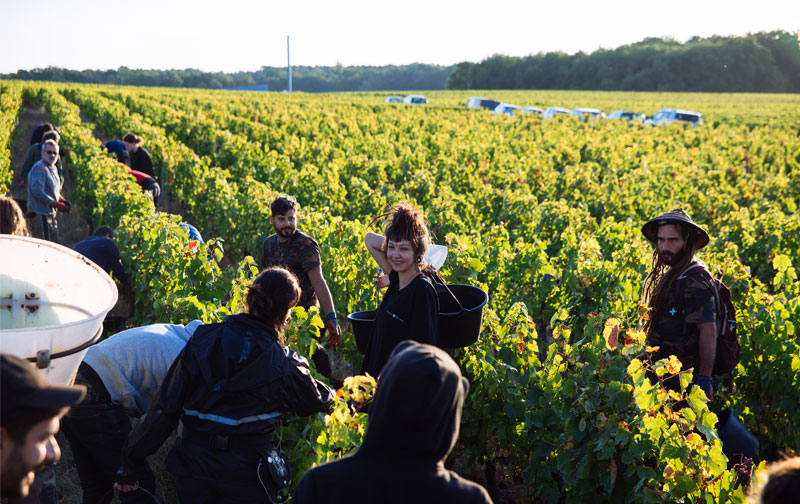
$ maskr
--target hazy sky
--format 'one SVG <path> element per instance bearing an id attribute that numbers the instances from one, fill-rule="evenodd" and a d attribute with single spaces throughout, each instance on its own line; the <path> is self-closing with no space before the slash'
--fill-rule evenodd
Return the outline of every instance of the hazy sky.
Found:
<path id="1" fill-rule="evenodd" d="M 290 35 L 293 65 L 380 65 L 418 62 L 448 65 L 463 61 L 477 62 L 495 53 L 518 56 L 550 51 L 585 52 L 632 43 L 651 36 L 670 36 L 682 42 L 695 35 L 743 35 L 749 32 L 778 29 L 800 32 L 800 0 L 673 0 L 657 2 L 642 0 L 457 1 L 418 0 L 386 2 L 359 0 L 264 1 L 248 0 L 138 0 L 123 2 L 111 0 L 0 0 L 0 73 L 53 65 L 74 69 L 143 68 L 196 68 L 208 71 L 251 71 L 263 66 L 286 65 L 286 35 Z"/>

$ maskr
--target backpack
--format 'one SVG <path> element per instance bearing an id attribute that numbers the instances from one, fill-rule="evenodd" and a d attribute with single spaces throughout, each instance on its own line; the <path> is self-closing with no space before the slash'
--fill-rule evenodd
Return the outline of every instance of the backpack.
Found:
<path id="1" fill-rule="evenodd" d="M 693 274 L 704 272 L 708 274 L 711 279 L 715 294 L 716 302 L 717 338 L 716 352 L 712 375 L 723 375 L 732 373 L 741 358 L 741 349 L 736 332 L 736 311 L 729 288 L 720 280 L 713 276 L 703 264 L 693 263 L 678 278 L 676 288 L 676 294 L 680 293 L 683 288 L 683 281 Z"/>

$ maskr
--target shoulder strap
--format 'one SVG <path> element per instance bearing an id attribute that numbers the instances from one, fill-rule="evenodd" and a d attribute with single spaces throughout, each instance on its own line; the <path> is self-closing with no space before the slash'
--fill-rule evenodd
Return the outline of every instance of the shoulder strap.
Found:
<path id="1" fill-rule="evenodd" d="M 692 273 L 699 271 L 704 271 L 710 275 L 710 273 L 708 270 L 703 264 L 695 262 L 688 266 L 681 274 L 678 278 L 679 281 L 687 277 Z"/>

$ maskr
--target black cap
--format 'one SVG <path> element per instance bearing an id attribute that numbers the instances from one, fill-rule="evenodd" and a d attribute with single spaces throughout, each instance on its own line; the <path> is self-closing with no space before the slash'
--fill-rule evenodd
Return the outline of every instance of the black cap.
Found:
<path id="1" fill-rule="evenodd" d="M 655 244 L 657 243 L 658 228 L 663 225 L 678 223 L 683 223 L 694 229 L 697 235 L 697 239 L 695 249 L 698 250 L 706 246 L 709 242 L 709 235 L 704 229 L 694 222 L 687 212 L 680 208 L 678 208 L 650 220 L 642 226 L 642 232 L 649 241 Z"/>
<path id="2" fill-rule="evenodd" d="M 34 408 L 47 409 L 58 409 L 78 404 L 85 396 L 86 388 L 82 386 L 69 386 L 49 382 L 31 363 L 10 354 L 0 354 L 0 425 L 4 425 L 21 411 Z"/>

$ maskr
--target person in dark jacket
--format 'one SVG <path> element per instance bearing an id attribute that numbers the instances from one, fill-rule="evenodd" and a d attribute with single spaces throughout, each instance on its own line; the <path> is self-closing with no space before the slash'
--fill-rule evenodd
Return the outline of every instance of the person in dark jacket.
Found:
<path id="1" fill-rule="evenodd" d="M 463 403 L 468 390 L 468 382 L 463 378 L 457 365 L 445 352 L 433 346 L 405 340 L 396 347 L 382 373 L 371 408 L 363 443 L 355 454 L 311 469 L 302 476 L 294 495 L 294 503 L 302 504 L 349 503 L 438 503 L 483 504 L 493 502 L 482 486 L 464 479 L 445 468 L 444 462 L 457 441 Z"/>
<path id="2" fill-rule="evenodd" d="M 282 268 L 270 268 L 261 272 L 247 292 L 247 313 L 229 316 L 221 323 L 205 325 L 198 328 L 170 368 L 142 422 L 133 429 L 123 453 L 118 479 L 120 492 L 136 489 L 136 462 L 155 452 L 181 421 L 183 429 L 167 459 L 167 469 L 176 476 L 179 501 L 185 503 L 267 503 L 273 500 L 279 487 L 264 469 L 275 459 L 271 437 L 284 411 L 306 416 L 325 410 L 333 400 L 334 393 L 328 386 L 312 377 L 306 360 L 280 343 L 280 336 L 291 309 L 299 301 L 300 289 L 294 275 Z"/>
<path id="3" fill-rule="evenodd" d="M 100 226 L 94 232 L 92 236 L 76 244 L 72 249 L 83 255 L 99 266 L 108 273 L 113 273 L 114 277 L 123 283 L 127 283 L 130 278 L 130 274 L 125 272 L 120 260 L 119 250 L 116 244 L 113 240 L 113 230 L 107 226 Z"/>
<path id="4" fill-rule="evenodd" d="M 133 170 L 144 173 L 151 177 L 156 178 L 151 155 L 142 145 L 143 141 L 142 137 L 129 132 L 124 136 L 122 140 L 129 154 L 130 168 Z"/>
<path id="5" fill-rule="evenodd" d="M 30 145 L 32 145 L 43 142 L 43 136 L 46 132 L 51 131 L 57 131 L 56 127 L 52 123 L 47 122 L 41 123 L 34 127 L 33 131 L 31 136 Z"/>
<path id="6" fill-rule="evenodd" d="M 105 145 L 106 150 L 110 153 L 115 155 L 116 158 L 120 163 L 127 164 L 128 160 L 128 151 L 123 141 L 114 139 L 109 141 Z"/>
<path id="7" fill-rule="evenodd" d="M 394 206 L 389 213 L 384 236 L 369 232 L 365 238 L 365 245 L 381 269 L 388 274 L 388 288 L 377 311 L 364 359 L 361 372 L 377 377 L 395 346 L 401 341 L 411 339 L 424 343 L 436 345 L 438 341 L 438 298 L 431 279 L 421 271 L 423 257 L 430 243 L 429 234 L 420 211 L 405 202 Z M 386 286 L 387 277 L 380 277 L 379 286 Z"/>

